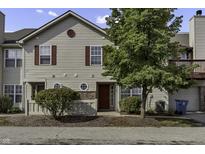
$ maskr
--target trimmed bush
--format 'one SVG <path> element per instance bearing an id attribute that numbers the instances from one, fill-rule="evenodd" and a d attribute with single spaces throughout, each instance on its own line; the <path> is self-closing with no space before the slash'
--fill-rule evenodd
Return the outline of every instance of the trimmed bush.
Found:
<path id="1" fill-rule="evenodd" d="M 141 102 L 140 98 L 135 96 L 136 97 L 129 97 L 125 98 L 120 101 L 120 108 L 121 112 L 132 113 L 138 113 L 140 112 L 140 108 Z"/>
<path id="2" fill-rule="evenodd" d="M 12 99 L 8 96 L 0 96 L 0 113 L 8 113 L 9 111 L 9 109 L 10 111 L 13 105 Z"/>
<path id="3" fill-rule="evenodd" d="M 9 113 L 15 114 L 16 113 L 22 113 L 23 111 L 18 107 L 12 107 L 9 111 Z"/>
<path id="4" fill-rule="evenodd" d="M 51 115 L 56 119 L 57 119 L 61 116 L 63 116 L 65 112 L 69 112 L 72 106 L 72 104 L 71 104 L 73 100 L 76 100 L 80 98 L 79 93 L 72 90 L 72 89 L 65 87 L 62 88 L 51 89 L 47 89 L 39 92 L 35 98 L 36 103 L 40 105 L 41 107 L 45 108 L 50 111 Z"/>

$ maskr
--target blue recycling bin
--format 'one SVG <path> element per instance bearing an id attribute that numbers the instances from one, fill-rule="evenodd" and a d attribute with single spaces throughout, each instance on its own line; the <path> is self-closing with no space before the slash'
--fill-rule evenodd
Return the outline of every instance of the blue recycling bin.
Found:
<path id="1" fill-rule="evenodd" d="M 181 114 L 182 115 L 186 114 L 187 104 L 188 106 L 188 100 L 175 100 L 176 102 L 176 114 Z"/>

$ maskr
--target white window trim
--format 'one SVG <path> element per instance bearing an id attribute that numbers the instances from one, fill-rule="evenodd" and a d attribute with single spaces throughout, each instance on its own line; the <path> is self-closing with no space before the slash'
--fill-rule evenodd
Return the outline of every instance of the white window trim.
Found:
<path id="1" fill-rule="evenodd" d="M 52 45 L 39 45 L 39 65 L 44 65 L 42 66 L 51 65 L 52 55 L 52 50 L 51 52 L 52 48 Z M 49 46 L 50 48 L 50 64 L 41 64 L 41 60 L 40 56 L 41 58 L 40 50 L 42 46 Z"/>
<path id="2" fill-rule="evenodd" d="M 14 61 L 15 59 L 15 66 L 13 67 L 6 67 L 6 59 L 10 59 L 8 58 L 6 58 L 6 51 L 12 50 L 16 49 L 21 50 L 21 55 L 22 65 L 23 65 L 23 60 L 22 56 L 23 54 L 23 50 L 19 48 L 8 48 L 4 49 L 4 54 L 3 52 L 4 56 L 4 68 L 8 69 L 11 68 L 21 68 L 22 66 L 20 67 L 17 67 L 17 59 L 20 59 L 16 57 L 18 56 L 16 56 L 17 54 L 15 56 Z"/>
<path id="3" fill-rule="evenodd" d="M 82 82 L 81 84 L 80 82 L 79 89 L 82 91 L 87 91 L 89 88 L 88 84 L 86 82 Z M 82 84 L 86 84 L 87 86 L 87 88 L 85 90 L 81 89 L 81 86 Z"/>
<path id="4" fill-rule="evenodd" d="M 5 87 L 6 85 L 9 86 L 14 86 L 14 102 L 12 103 L 17 104 L 16 99 L 16 85 L 21 86 L 22 86 L 22 94 L 21 92 L 22 99 L 23 101 L 23 85 L 20 84 L 3 84 L 3 95 L 5 95 Z M 18 95 L 20 95 L 19 92 Z M 22 103 L 22 102 L 21 101 L 21 103 Z"/>
<path id="5" fill-rule="evenodd" d="M 103 48 L 102 47 L 104 46 L 100 45 L 90 45 L 90 66 L 102 66 L 103 64 Z M 91 47 L 101 47 L 101 64 L 91 64 Z"/>
<path id="6" fill-rule="evenodd" d="M 133 95 L 133 88 L 129 88 L 130 93 L 129 91 L 129 97 L 132 97 Z M 142 94 L 142 87 L 141 89 L 141 93 L 138 93 L 137 96 L 141 96 Z M 119 95 L 122 95 L 122 91 L 121 94 Z M 123 89 L 122 86 L 121 89 Z M 136 96 L 135 94 L 134 96 Z M 124 92 L 124 94 L 125 94 L 125 93 Z"/>

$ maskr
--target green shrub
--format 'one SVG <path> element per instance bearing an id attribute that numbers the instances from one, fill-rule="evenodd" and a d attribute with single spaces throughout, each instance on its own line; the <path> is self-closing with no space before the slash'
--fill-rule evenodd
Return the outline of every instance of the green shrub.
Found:
<path id="1" fill-rule="evenodd" d="M 128 97 L 126 98 L 125 98 L 120 101 L 120 109 L 122 112 L 131 113 L 139 113 L 140 111 L 140 109 L 141 101 L 139 97 Z"/>
<path id="2" fill-rule="evenodd" d="M 0 113 L 8 113 L 8 111 L 12 108 L 13 104 L 12 99 L 10 97 L 6 96 L 0 96 Z"/>
<path id="3" fill-rule="evenodd" d="M 79 93 L 76 92 L 69 88 L 64 87 L 62 88 L 50 89 L 44 90 L 39 92 L 35 98 L 36 103 L 40 105 L 41 107 L 45 108 L 50 111 L 51 115 L 56 119 L 58 119 L 61 115 L 62 117 L 65 112 L 69 112 L 71 108 L 71 102 L 80 98 Z"/>
<path id="4" fill-rule="evenodd" d="M 9 111 L 9 113 L 15 114 L 16 113 L 22 113 L 23 111 L 18 107 L 12 107 Z"/>

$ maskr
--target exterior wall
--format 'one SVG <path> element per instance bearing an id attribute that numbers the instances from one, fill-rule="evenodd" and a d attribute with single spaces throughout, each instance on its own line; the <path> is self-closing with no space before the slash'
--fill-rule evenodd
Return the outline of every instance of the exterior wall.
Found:
<path id="1" fill-rule="evenodd" d="M 19 68 L 13 67 L 8 68 L 4 67 L 5 60 L 4 57 L 5 56 L 4 49 L 6 49 L 5 47 L 2 52 L 2 56 L 3 60 L 2 59 L 3 71 L 3 84 L 22 84 L 22 67 Z"/>
<path id="2" fill-rule="evenodd" d="M 169 97 L 167 92 L 165 91 L 159 91 L 161 90 L 154 88 L 156 89 L 153 89 L 152 93 L 149 94 L 148 97 L 146 105 L 147 105 L 146 108 L 148 110 L 155 110 L 156 108 L 156 102 L 161 101 L 165 102 L 165 110 L 168 111 L 169 107 Z"/>
<path id="3" fill-rule="evenodd" d="M 22 85 L 22 66 L 21 68 L 11 67 L 13 68 L 8 68 L 4 67 L 5 62 L 4 59 L 5 61 L 4 56 L 5 56 L 4 53 L 5 55 L 4 51 L 4 47 L 2 50 L 2 95 L 3 93 L 3 86 L 6 84 L 18 85 Z M 22 103 L 15 103 L 14 106 L 16 107 L 20 107 L 21 109 L 24 108 L 23 101 L 22 99 Z M 22 98 L 23 100 L 23 95 Z"/>
<path id="4" fill-rule="evenodd" d="M 96 97 L 96 91 L 92 91 L 86 92 L 82 91 L 84 92 L 80 92 L 80 98 L 81 100 L 85 100 L 90 99 L 88 100 L 92 99 L 95 99 Z"/>
<path id="5" fill-rule="evenodd" d="M 4 39 L 5 23 L 5 17 L 3 13 L 1 11 L 0 13 L 0 44 L 1 46 L 1 42 L 2 44 Z M 0 96 L 2 93 L 2 48 L 0 47 Z"/>
<path id="6" fill-rule="evenodd" d="M 89 85 L 88 91 L 96 91 L 96 82 L 108 82 L 112 81 L 107 77 L 104 77 L 101 75 L 102 71 L 102 66 L 85 66 L 85 46 L 94 45 L 103 45 L 112 44 L 104 38 L 104 36 L 92 28 L 89 27 L 77 19 L 73 17 L 69 17 L 64 20 L 43 32 L 37 36 L 25 43 L 23 47 L 25 51 L 24 73 L 24 77 L 25 81 L 29 81 L 46 80 L 46 88 L 53 88 L 54 83 L 58 82 L 77 91 L 81 90 L 79 89 L 81 82 L 85 82 Z M 44 66 L 40 65 L 38 66 L 34 65 L 34 46 L 39 44 L 40 45 L 57 45 L 57 65 Z M 67 29 L 72 29 L 76 32 L 76 36 L 73 38 L 69 38 L 67 35 Z"/>
<path id="7" fill-rule="evenodd" d="M 189 33 L 184 32 L 182 33 L 175 34 L 177 35 L 170 40 L 172 41 L 176 41 L 180 43 L 180 44 L 185 46 L 189 46 Z"/>
<path id="8" fill-rule="evenodd" d="M 188 101 L 187 111 L 198 111 L 199 109 L 199 87 L 195 86 L 196 87 L 192 87 L 188 89 L 182 89 L 177 92 L 173 93 L 175 94 L 170 94 L 169 97 L 169 105 L 170 111 L 175 111 L 176 109 L 176 104 L 175 99 L 179 99 L 188 100 L 189 102 Z"/>
<path id="9" fill-rule="evenodd" d="M 0 14 L 0 44 L 3 43 L 4 38 L 5 24 L 5 16 L 1 11 Z"/>
<path id="10" fill-rule="evenodd" d="M 189 24 L 189 46 L 194 48 L 193 49 L 194 51 L 195 47 L 195 18 L 194 17 L 190 19 Z"/>
<path id="11" fill-rule="evenodd" d="M 190 44 L 194 49 L 194 58 L 197 59 L 205 59 L 205 54 L 204 50 L 205 46 L 205 33 L 204 29 L 205 25 L 205 16 L 195 16 L 191 19 L 190 26 L 190 40 L 191 40 Z"/>
<path id="12" fill-rule="evenodd" d="M 2 48 L 0 46 L 0 95 L 2 95 L 2 82 L 3 84 L 2 79 L 2 74 L 3 76 L 2 72 L 3 66 L 2 67 L 3 62 L 1 61 L 3 61 L 2 54 Z"/>

